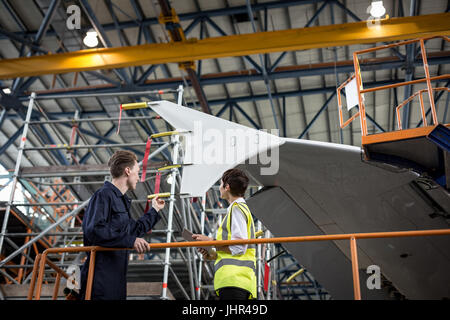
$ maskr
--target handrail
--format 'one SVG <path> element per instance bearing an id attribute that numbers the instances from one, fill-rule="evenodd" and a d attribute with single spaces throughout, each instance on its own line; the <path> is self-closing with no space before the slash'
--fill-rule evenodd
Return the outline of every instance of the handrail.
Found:
<path id="1" fill-rule="evenodd" d="M 254 244 L 277 243 L 300 242 L 340 240 L 350 240 L 351 257 L 353 278 L 354 294 L 355 300 L 361 300 L 361 295 L 359 279 L 357 250 L 356 239 L 390 238 L 423 236 L 450 235 L 450 229 L 436 229 L 434 230 L 424 230 L 406 231 L 386 232 L 341 234 L 325 235 L 302 236 L 271 238 L 266 238 L 239 240 L 190 241 L 186 242 L 156 243 L 149 244 L 149 248 L 170 248 L 216 246 L 247 244 Z M 45 266 L 46 262 L 58 273 L 53 296 L 53 300 L 56 300 L 59 284 L 59 279 L 63 276 L 67 279 L 70 277 L 66 273 L 46 258 L 49 253 L 76 252 L 91 252 L 85 297 L 86 301 L 91 299 L 95 260 L 95 254 L 100 251 L 133 250 L 128 248 L 107 248 L 96 246 L 90 246 L 86 247 L 48 248 L 41 254 L 36 257 L 29 289 L 28 300 L 33 300 L 34 289 L 37 276 L 36 300 L 40 299 Z"/>

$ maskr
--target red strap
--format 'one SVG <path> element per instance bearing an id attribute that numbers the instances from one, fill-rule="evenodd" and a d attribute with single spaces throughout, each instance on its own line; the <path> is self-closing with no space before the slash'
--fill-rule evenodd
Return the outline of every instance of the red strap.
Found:
<path id="1" fill-rule="evenodd" d="M 268 291 L 269 278 L 270 272 L 270 268 L 268 264 L 269 263 L 265 263 L 264 278 L 264 291 Z"/>
<path id="2" fill-rule="evenodd" d="M 160 189 L 160 185 L 161 173 L 159 172 L 156 173 L 155 184 L 154 193 L 157 194 L 159 193 Z"/>
<path id="3" fill-rule="evenodd" d="M 149 198 L 146 203 L 146 206 L 144 210 L 144 214 L 148 212 L 150 205 L 151 200 Z"/>
<path id="4" fill-rule="evenodd" d="M 147 141 L 145 152 L 144 156 L 142 169 L 141 182 L 143 182 L 145 181 L 147 166 L 150 149 L 152 141 L 153 140 L 149 137 Z"/>
<path id="5" fill-rule="evenodd" d="M 75 123 L 72 127 L 71 137 L 69 145 L 72 146 L 75 142 L 76 133 L 78 132 L 78 125 L 76 124 Z"/>
<path id="6" fill-rule="evenodd" d="M 150 205 L 151 201 L 149 198 L 146 203 L 146 208 L 145 206 L 144 214 L 146 214 L 150 208 Z M 152 229 L 150 229 L 147 233 L 147 234 L 151 234 L 152 233 Z"/>
<path id="7" fill-rule="evenodd" d="M 120 130 L 120 125 L 122 114 L 122 103 L 120 106 L 120 111 L 119 115 L 118 126 L 116 134 L 118 135 Z"/>

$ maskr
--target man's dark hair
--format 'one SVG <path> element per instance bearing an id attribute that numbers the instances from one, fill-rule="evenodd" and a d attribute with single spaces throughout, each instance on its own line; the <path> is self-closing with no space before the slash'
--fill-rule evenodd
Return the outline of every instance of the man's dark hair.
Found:
<path id="1" fill-rule="evenodd" d="M 108 162 L 108 165 L 110 169 L 110 172 L 113 178 L 117 178 L 123 175 L 126 167 L 130 167 L 131 168 L 135 165 L 135 161 L 137 161 L 137 157 L 136 156 L 133 152 L 125 150 L 119 150 L 121 151 L 117 151 L 113 154 Z"/>
<path id="2" fill-rule="evenodd" d="M 230 169 L 224 172 L 221 179 L 224 187 L 228 184 L 230 187 L 230 192 L 233 196 L 237 197 L 238 196 L 243 197 L 248 186 L 249 180 L 245 172 L 239 169 Z"/>

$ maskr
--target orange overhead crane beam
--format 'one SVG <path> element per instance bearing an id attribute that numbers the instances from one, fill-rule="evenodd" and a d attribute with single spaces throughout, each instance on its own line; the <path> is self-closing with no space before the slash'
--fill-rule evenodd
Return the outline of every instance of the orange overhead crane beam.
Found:
<path id="1" fill-rule="evenodd" d="M 0 60 L 0 79 L 85 71 L 89 70 L 119 68 L 142 65 L 170 63 L 198 60 L 276 52 L 291 51 L 318 48 L 382 42 L 450 34 L 450 13 L 437 14 L 381 20 L 378 26 L 368 27 L 366 21 L 334 25 L 237 35 L 209 38 L 201 40 L 194 39 L 173 43 L 149 44 L 125 47 L 92 49 L 58 54 L 53 54 L 13 59 Z"/>

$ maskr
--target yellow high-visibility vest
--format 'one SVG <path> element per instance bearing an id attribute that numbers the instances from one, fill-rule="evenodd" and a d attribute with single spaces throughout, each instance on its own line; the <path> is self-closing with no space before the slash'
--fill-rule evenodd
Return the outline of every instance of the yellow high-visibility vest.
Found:
<path id="1" fill-rule="evenodd" d="M 253 244 L 247 246 L 246 252 L 241 255 L 235 255 L 222 251 L 217 250 L 217 258 L 214 267 L 214 289 L 217 293 L 218 289 L 226 287 L 237 287 L 247 290 L 251 294 L 250 299 L 256 299 L 257 295 L 256 274 L 256 246 Z M 255 239 L 255 229 L 253 219 L 247 204 L 235 202 L 231 207 L 218 229 L 216 240 L 231 240 L 231 222 L 233 209 L 236 205 L 246 217 L 248 239 Z"/>

